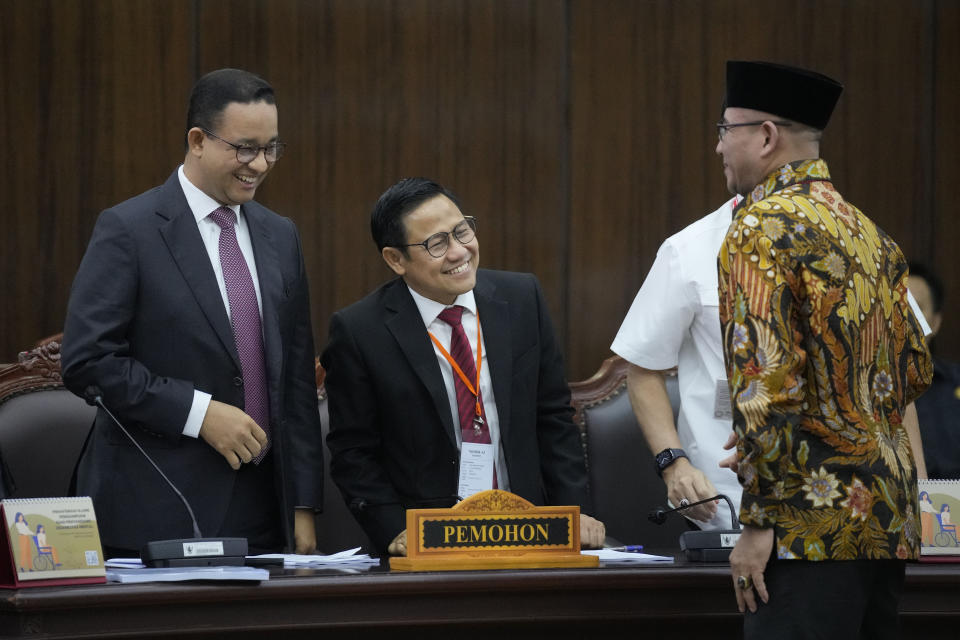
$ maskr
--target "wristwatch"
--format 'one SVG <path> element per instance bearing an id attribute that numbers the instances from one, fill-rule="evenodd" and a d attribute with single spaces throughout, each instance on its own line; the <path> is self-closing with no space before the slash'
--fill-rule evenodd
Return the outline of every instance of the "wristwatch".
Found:
<path id="1" fill-rule="evenodd" d="M 688 457 L 684 450 L 680 448 L 668 448 L 656 454 L 655 459 L 655 465 L 658 476 L 662 477 L 663 470 L 668 467 L 681 457 L 686 458 Z"/>

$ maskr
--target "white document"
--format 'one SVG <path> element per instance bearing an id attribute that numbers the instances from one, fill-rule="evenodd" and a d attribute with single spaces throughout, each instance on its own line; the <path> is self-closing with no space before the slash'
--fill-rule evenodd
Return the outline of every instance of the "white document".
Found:
<path id="1" fill-rule="evenodd" d="M 654 564 L 665 563 L 673 563 L 675 558 L 668 556 L 661 556 L 642 553 L 617 551 L 610 549 L 601 549 L 597 550 L 581 550 L 582 555 L 593 555 L 598 557 L 601 562 L 608 563 Z"/>
<path id="2" fill-rule="evenodd" d="M 351 549 L 328 555 L 275 554 L 266 554 L 249 557 L 258 558 L 283 560 L 284 568 L 319 566 L 326 565 L 379 565 L 379 559 L 372 558 L 367 554 L 358 554 L 360 547 Z"/>
<path id="3" fill-rule="evenodd" d="M 174 582 L 198 580 L 233 581 L 252 581 L 259 582 L 269 579 L 269 572 L 264 569 L 242 566 L 213 566 L 207 567 L 149 568 L 133 568 L 129 569 L 115 568 L 108 568 L 106 572 L 108 582 L 129 583 L 158 582 Z"/>
<path id="4" fill-rule="evenodd" d="M 459 483 L 458 484 L 458 494 L 463 500 L 479 492 L 492 489 L 494 468 L 494 449 L 492 444 L 487 444 L 463 442 L 461 446 Z"/>

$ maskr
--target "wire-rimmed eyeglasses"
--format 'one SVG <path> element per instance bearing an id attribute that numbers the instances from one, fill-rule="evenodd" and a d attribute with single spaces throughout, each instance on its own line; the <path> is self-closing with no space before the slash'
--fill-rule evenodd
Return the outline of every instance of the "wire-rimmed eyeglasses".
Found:
<path id="1" fill-rule="evenodd" d="M 717 122 L 716 124 L 718 139 L 723 141 L 728 129 L 740 127 L 753 126 L 758 126 L 768 122 L 778 126 L 792 126 L 792 122 L 765 120 L 755 121 L 736 123 Z"/>
<path id="2" fill-rule="evenodd" d="M 459 223 L 449 232 L 439 232 L 432 235 L 422 242 L 403 245 L 397 245 L 402 248 L 417 246 L 422 246 L 427 252 L 431 256 L 435 258 L 442 258 L 448 250 L 449 246 L 449 239 L 451 235 L 461 244 L 466 245 L 474 239 L 477 225 L 475 217 L 471 216 L 464 216 L 464 220 Z"/>

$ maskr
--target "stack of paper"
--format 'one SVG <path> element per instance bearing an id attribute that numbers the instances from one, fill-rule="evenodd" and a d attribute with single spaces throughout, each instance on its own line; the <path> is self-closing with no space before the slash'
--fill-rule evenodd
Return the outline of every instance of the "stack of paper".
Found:
<path id="1" fill-rule="evenodd" d="M 174 582 L 194 580 L 211 580 L 252 581 L 259 582 L 269 579 L 269 572 L 263 569 L 241 566 L 211 566 L 207 567 L 147 568 L 108 568 L 106 572 L 107 580 L 111 582 L 128 583 L 157 582 L 155 581 Z"/>
<path id="2" fill-rule="evenodd" d="M 601 549 L 599 550 L 585 550 L 581 552 L 586 555 L 595 555 L 604 563 L 634 563 L 641 564 L 670 563 L 674 562 L 674 557 L 653 555 L 644 553 L 615 551 L 611 549 Z"/>
<path id="3" fill-rule="evenodd" d="M 372 558 L 367 554 L 358 554 L 360 547 L 351 549 L 328 555 L 273 554 L 267 554 L 251 557 L 256 558 L 283 560 L 284 568 L 309 567 L 328 566 L 332 565 L 343 566 L 356 566 L 379 565 L 379 559 Z"/>

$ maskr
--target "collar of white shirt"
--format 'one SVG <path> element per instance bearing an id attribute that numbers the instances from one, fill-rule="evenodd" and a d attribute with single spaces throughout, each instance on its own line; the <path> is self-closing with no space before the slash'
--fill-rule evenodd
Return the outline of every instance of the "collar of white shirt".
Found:
<path id="1" fill-rule="evenodd" d="M 201 190 L 191 182 L 185 175 L 183 165 L 178 168 L 178 177 L 189 207 L 198 223 L 219 207 L 223 206 Z M 237 215 L 237 219 L 240 219 L 240 205 L 232 205 L 228 207 Z"/>
<path id="2" fill-rule="evenodd" d="M 408 286 L 408 288 L 415 302 L 423 320 L 425 327 L 429 328 L 432 323 L 437 319 L 437 317 L 446 307 L 459 305 L 463 307 L 472 314 L 476 315 L 476 305 L 473 290 L 467 292 L 458 296 L 452 305 L 445 305 L 425 297 L 418 293 Z"/>

